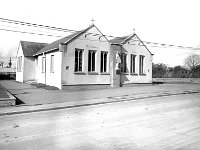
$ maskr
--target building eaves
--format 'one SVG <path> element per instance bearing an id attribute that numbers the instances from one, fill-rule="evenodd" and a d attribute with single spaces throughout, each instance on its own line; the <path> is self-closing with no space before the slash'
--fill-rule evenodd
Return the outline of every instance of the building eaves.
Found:
<path id="1" fill-rule="evenodd" d="M 149 52 L 151 55 L 155 55 L 151 53 L 151 52 L 144 43 L 137 35 L 136 36 L 139 40 Z"/>

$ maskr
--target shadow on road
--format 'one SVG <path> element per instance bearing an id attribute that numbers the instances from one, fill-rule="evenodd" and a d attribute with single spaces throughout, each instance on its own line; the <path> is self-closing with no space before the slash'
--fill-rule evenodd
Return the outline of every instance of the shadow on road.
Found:
<path id="1" fill-rule="evenodd" d="M 16 105 L 18 105 L 25 104 L 25 103 L 16 97 L 15 96 L 16 100 Z"/>
<path id="2" fill-rule="evenodd" d="M 165 82 L 155 81 L 151 84 L 155 85 L 160 84 L 165 84 L 163 83 Z"/>

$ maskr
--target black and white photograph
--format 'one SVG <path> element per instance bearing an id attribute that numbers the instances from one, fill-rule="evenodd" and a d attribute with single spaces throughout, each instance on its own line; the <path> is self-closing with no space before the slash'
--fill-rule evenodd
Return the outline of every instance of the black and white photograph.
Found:
<path id="1" fill-rule="evenodd" d="M 196 0 L 115 0 L 5 0 L 0 2 L 0 150 L 200 150 L 200 19 L 200 1 Z"/>

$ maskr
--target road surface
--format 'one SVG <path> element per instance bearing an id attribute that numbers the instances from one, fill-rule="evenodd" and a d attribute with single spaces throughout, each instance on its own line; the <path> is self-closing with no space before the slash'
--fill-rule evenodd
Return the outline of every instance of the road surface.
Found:
<path id="1" fill-rule="evenodd" d="M 22 149 L 31 150 L 56 150 L 54 149 L 73 150 L 81 149 L 85 150 L 102 149 L 108 150 L 119 149 L 148 150 L 163 149 L 172 150 L 176 149 L 187 150 L 196 150 L 200 149 L 200 93 L 194 93 L 190 94 L 185 94 L 162 97 L 134 100 L 123 102 L 118 102 L 93 106 L 65 109 L 14 115 L 8 116 L 0 116 L 0 149 L 3 150 L 24 150 Z"/>

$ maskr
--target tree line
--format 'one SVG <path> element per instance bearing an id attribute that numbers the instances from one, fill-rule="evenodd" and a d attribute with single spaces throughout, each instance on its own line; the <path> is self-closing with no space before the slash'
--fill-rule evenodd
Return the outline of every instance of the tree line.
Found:
<path id="1" fill-rule="evenodd" d="M 181 66 L 169 67 L 165 64 L 161 63 L 157 64 L 153 64 L 152 73 L 153 78 L 200 78 L 200 55 L 194 54 L 190 54 L 189 56 L 184 59 L 184 66 Z"/>

